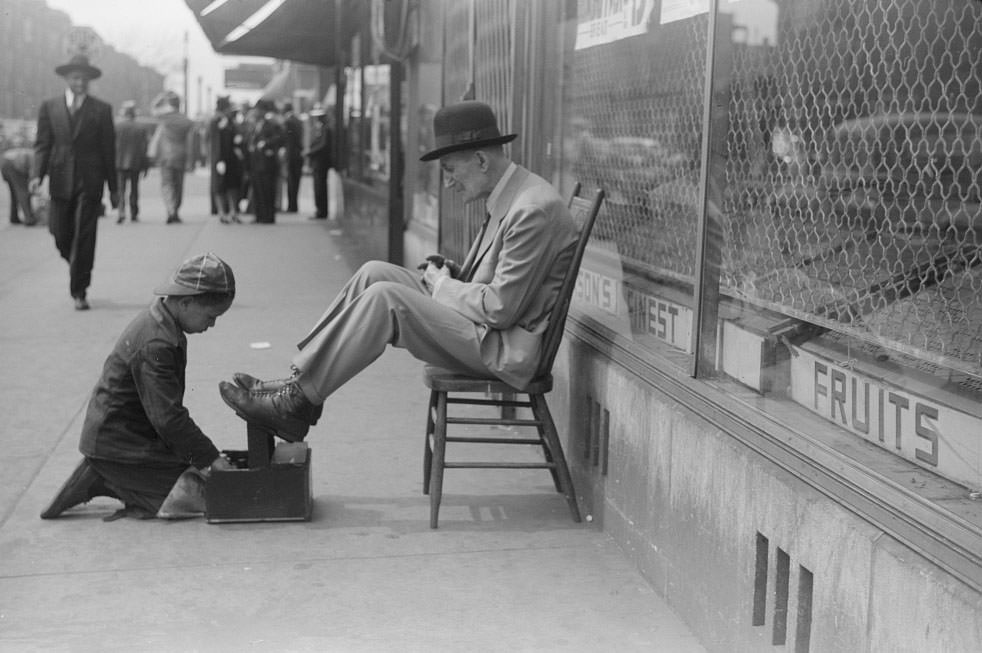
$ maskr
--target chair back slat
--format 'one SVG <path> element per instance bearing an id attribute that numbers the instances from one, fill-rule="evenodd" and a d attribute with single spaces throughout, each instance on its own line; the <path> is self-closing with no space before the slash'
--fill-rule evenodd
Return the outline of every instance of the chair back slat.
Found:
<path id="1" fill-rule="evenodd" d="M 580 230 L 574 251 L 554 306 L 549 317 L 549 323 L 544 334 L 540 361 L 535 377 L 539 377 L 550 373 L 562 339 L 568 312 L 582 259 L 595 222 L 605 197 L 605 192 L 601 189 L 597 189 L 592 197 L 581 194 L 581 185 L 578 181 L 574 187 L 569 204 L 570 211 Z"/>

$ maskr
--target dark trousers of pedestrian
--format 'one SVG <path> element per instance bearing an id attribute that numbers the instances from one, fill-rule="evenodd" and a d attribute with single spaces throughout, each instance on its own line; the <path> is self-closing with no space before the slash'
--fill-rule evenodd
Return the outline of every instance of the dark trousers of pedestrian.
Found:
<path id="1" fill-rule="evenodd" d="M 91 273 L 94 261 L 98 221 L 102 208 L 101 197 L 91 197 L 78 188 L 70 198 L 51 198 L 49 222 L 49 228 L 61 257 L 69 263 L 70 293 L 73 298 L 84 298 L 91 281 Z"/>
<path id="2" fill-rule="evenodd" d="M 125 218 L 125 208 L 128 204 L 130 211 L 130 217 L 132 221 L 137 221 L 139 213 L 139 179 L 141 174 L 141 170 L 119 170 L 118 173 L 120 198 L 119 199 L 119 221 L 122 222 Z"/>
<path id="3" fill-rule="evenodd" d="M 24 215 L 23 224 L 32 225 L 37 221 L 31 206 L 28 175 L 4 168 L 2 175 L 8 186 L 10 193 L 10 222 L 15 225 L 22 222 L 18 214 L 19 210 Z"/>
<path id="4" fill-rule="evenodd" d="M 303 162 L 302 157 L 287 161 L 287 206 L 286 211 L 290 213 L 296 213 L 298 210 L 298 197 L 302 174 Z"/>
<path id="5" fill-rule="evenodd" d="M 328 171 L 330 167 L 327 163 L 312 161 L 312 180 L 316 212 L 315 217 L 323 219 L 328 217 L 328 186 L 327 181 Z"/>
<path id="6" fill-rule="evenodd" d="M 256 223 L 275 223 L 275 199 L 278 171 L 274 168 L 270 170 L 257 171 L 252 178 L 252 203 Z"/>
<path id="7" fill-rule="evenodd" d="M 185 172 L 183 168 L 179 168 L 166 166 L 160 168 L 162 194 L 168 221 L 172 221 L 179 218 L 178 213 L 182 203 L 184 178 Z"/>

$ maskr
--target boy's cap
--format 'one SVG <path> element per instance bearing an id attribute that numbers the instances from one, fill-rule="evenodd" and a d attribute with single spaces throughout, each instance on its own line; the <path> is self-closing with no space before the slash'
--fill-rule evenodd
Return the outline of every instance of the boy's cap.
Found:
<path id="1" fill-rule="evenodd" d="M 181 296 L 198 295 L 206 293 L 220 293 L 231 294 L 235 292 L 235 281 L 231 267 L 212 252 L 208 252 L 189 259 L 180 265 L 169 282 L 155 289 L 154 293 L 158 295 L 171 296 Z"/>

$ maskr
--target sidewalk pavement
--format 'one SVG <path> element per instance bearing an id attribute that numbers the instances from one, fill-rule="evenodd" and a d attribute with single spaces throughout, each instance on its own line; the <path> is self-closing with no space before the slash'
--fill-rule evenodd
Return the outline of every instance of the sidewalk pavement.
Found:
<path id="1" fill-rule="evenodd" d="M 118 334 L 181 260 L 209 249 L 231 263 L 239 291 L 232 309 L 206 334 L 190 335 L 186 401 L 192 416 L 221 448 L 245 449 L 245 425 L 220 399 L 216 384 L 239 369 L 264 377 L 285 376 L 296 343 L 350 273 L 343 233 L 323 222 L 281 213 L 275 225 L 222 225 L 208 213 L 207 178 L 188 176 L 183 225 L 165 225 L 154 174 L 144 181 L 142 222 L 117 225 L 111 216 L 101 222 L 88 312 L 76 312 L 69 297 L 67 265 L 59 259 L 47 230 L 0 224 L 0 397 L 5 423 L 0 431 L 3 482 L 0 486 L 0 651 L 617 651 L 694 652 L 703 648 L 605 534 L 588 524 L 571 523 L 565 503 L 543 470 L 449 470 L 439 531 L 428 528 L 428 497 L 422 494 L 422 448 L 427 394 L 421 382 L 420 364 L 401 350 L 391 350 L 325 403 L 324 417 L 311 431 L 314 512 L 310 522 L 208 524 L 204 519 L 102 522 L 120 504 L 102 497 L 46 522 L 37 517 L 80 459 L 77 444 L 88 395 Z"/>

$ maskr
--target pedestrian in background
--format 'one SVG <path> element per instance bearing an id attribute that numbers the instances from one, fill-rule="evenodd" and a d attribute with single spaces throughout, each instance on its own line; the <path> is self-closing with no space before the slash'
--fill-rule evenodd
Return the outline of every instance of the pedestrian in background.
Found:
<path id="1" fill-rule="evenodd" d="M 138 221 L 139 209 L 139 181 L 141 176 L 146 176 L 148 168 L 148 159 L 147 154 L 148 142 L 146 129 L 136 121 L 136 110 L 134 102 L 128 101 L 123 103 L 121 120 L 116 124 L 116 164 L 119 181 L 120 203 L 119 201 L 117 225 L 126 221 L 126 206 L 128 202 L 130 213 L 130 220 L 134 222 Z"/>
<path id="2" fill-rule="evenodd" d="M 243 179 L 243 164 L 242 137 L 235 119 L 233 109 L 228 96 L 222 96 L 216 100 L 216 112 L 209 123 L 208 141 L 211 172 L 211 193 L 222 223 L 239 223 L 238 206 Z"/>
<path id="3" fill-rule="evenodd" d="M 111 105 L 88 94 L 89 82 L 101 76 L 101 70 L 91 65 L 86 55 L 76 55 L 67 63 L 56 67 L 55 72 L 65 79 L 66 93 L 42 102 L 38 116 L 34 166 L 29 187 L 32 194 L 37 193 L 44 178 L 48 177 L 50 201 L 49 228 L 61 256 L 69 263 L 70 291 L 76 310 L 88 310 L 87 290 L 91 282 L 91 273 L 94 262 L 98 218 L 103 211 L 102 198 L 104 186 L 108 184 L 112 208 L 118 207 L 118 180 L 115 167 L 115 130 Z"/>
<path id="4" fill-rule="evenodd" d="M 34 158 L 33 148 L 16 146 L 4 151 L 0 163 L 0 173 L 7 184 L 10 194 L 10 224 L 24 224 L 30 226 L 38 222 L 31 203 L 31 196 L 29 184 Z M 23 213 L 23 220 L 19 218 L 19 213 Z"/>
<path id="5" fill-rule="evenodd" d="M 159 121 L 150 146 L 150 156 L 160 169 L 162 194 L 167 216 L 167 224 L 180 223 L 179 210 L 182 203 L 184 176 L 186 171 L 193 170 L 194 162 L 193 148 L 194 136 L 194 123 L 180 111 L 180 97 L 175 93 L 169 91 L 162 94 L 154 104 L 154 109 Z"/>
<path id="6" fill-rule="evenodd" d="M 323 108 L 315 105 L 309 114 L 313 119 L 313 132 L 310 146 L 306 152 L 311 169 L 312 180 L 315 204 L 315 213 L 310 219 L 326 219 L 328 215 L 328 172 L 333 164 L 333 139 L 327 115 Z"/>
<path id="7" fill-rule="evenodd" d="M 276 205 L 275 200 L 275 193 L 279 172 L 278 153 L 284 142 L 283 130 L 275 113 L 275 106 L 271 100 L 259 99 L 254 106 L 251 130 L 247 138 L 248 165 L 252 196 L 252 206 L 256 223 L 270 224 L 275 222 Z"/>
<path id="8" fill-rule="evenodd" d="M 303 124 L 294 112 L 293 104 L 287 101 L 283 106 L 283 118 L 282 122 L 284 131 L 287 202 L 286 213 L 294 213 L 298 212 L 298 201 L 299 187 L 301 182 L 303 166 Z"/>

